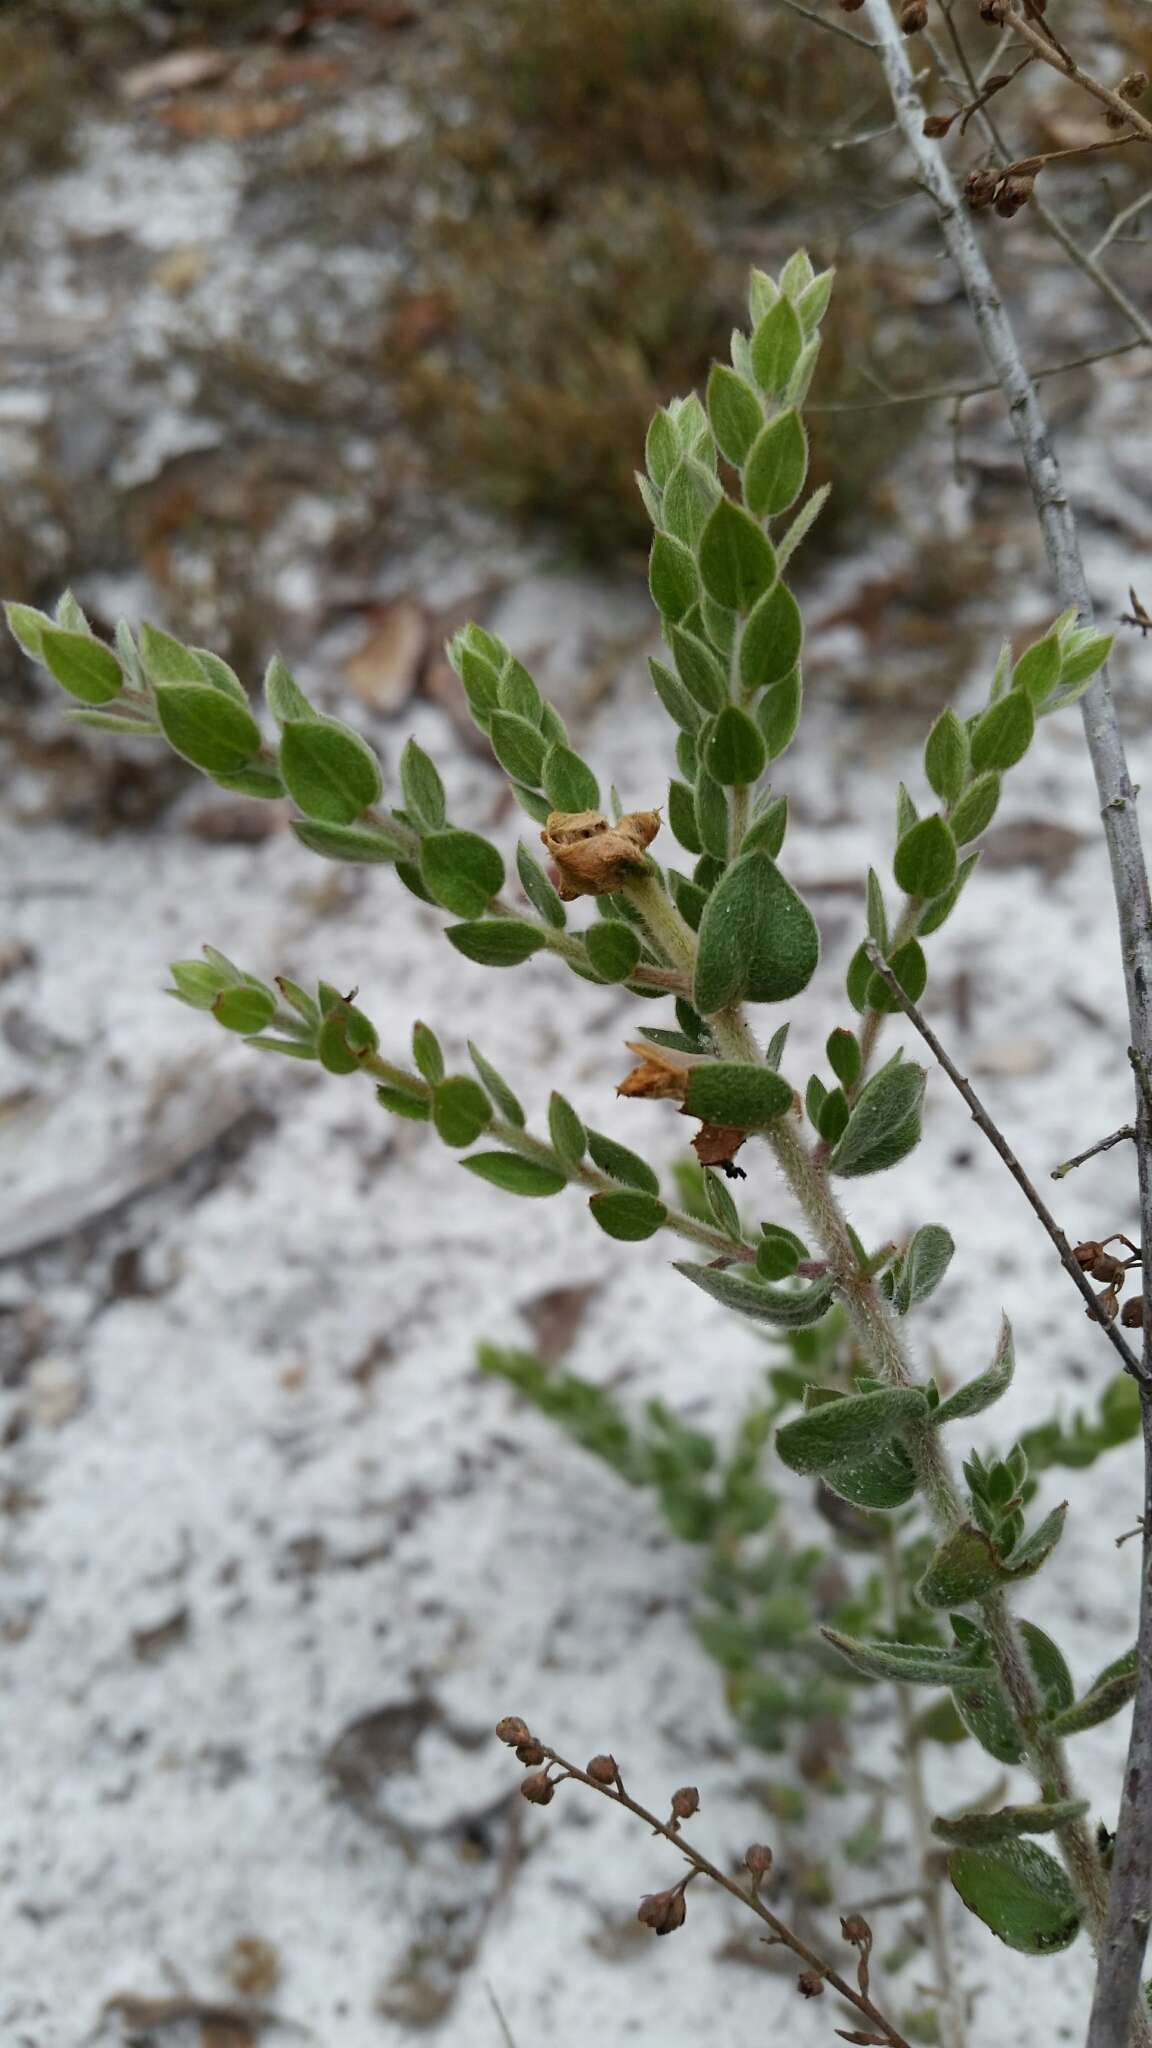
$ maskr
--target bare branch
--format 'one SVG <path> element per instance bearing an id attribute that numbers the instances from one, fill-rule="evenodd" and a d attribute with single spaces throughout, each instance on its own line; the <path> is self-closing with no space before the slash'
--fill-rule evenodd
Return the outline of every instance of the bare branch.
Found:
<path id="1" fill-rule="evenodd" d="M 1145 140 L 1152 141 L 1152 121 L 1138 111 L 1116 91 L 1104 85 L 1088 73 L 1053 40 L 1050 33 L 1038 28 L 1018 8 L 1010 7 L 1005 21 L 1031 45 L 1037 56 L 1066 78 L 1075 83 L 1110 110 L 1118 115 Z"/>
<path id="2" fill-rule="evenodd" d="M 908 392 L 886 392 L 873 399 L 806 405 L 806 413 L 848 413 L 902 405 L 968 398 L 999 390 L 999 380 L 994 378 L 960 386 L 956 385 L 928 387 Z M 1152 345 L 1152 326 L 1146 335 L 1059 363 L 1041 367 L 1031 372 L 1032 379 L 1037 382 L 1130 352 L 1134 349 Z"/>
<path id="3" fill-rule="evenodd" d="M 1136 1130 L 1134 1125 L 1128 1124 L 1094 1144 L 1081 1153 L 1067 1160 L 1051 1171 L 1051 1178 L 1058 1181 L 1091 1158 L 1127 1139 L 1136 1140 Z"/>

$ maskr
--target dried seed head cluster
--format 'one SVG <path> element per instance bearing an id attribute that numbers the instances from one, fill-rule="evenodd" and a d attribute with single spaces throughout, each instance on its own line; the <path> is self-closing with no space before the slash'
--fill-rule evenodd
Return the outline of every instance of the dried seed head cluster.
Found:
<path id="1" fill-rule="evenodd" d="M 1102 1291 L 1096 1298 L 1095 1311 L 1086 1312 L 1097 1320 L 1107 1323 L 1114 1321 L 1119 1309 L 1119 1299 L 1128 1271 L 1141 1263 L 1141 1252 L 1123 1233 L 1114 1233 L 1103 1241 L 1086 1240 L 1073 1247 L 1073 1257 L 1086 1275 L 1102 1283 Z M 1137 1297 L 1125 1305 L 1122 1321 L 1126 1327 L 1141 1327 L 1143 1319 L 1143 1300 Z M 1125 1246 L 1131 1255 L 1124 1259 L 1107 1251 L 1107 1245 L 1117 1242 Z"/>
<path id="2" fill-rule="evenodd" d="M 646 849 L 660 829 L 660 816 L 654 811 L 626 814 L 614 826 L 598 811 L 572 813 L 551 812 L 540 837 L 556 868 L 558 894 L 567 902 L 582 895 L 609 895 L 647 869 Z"/>

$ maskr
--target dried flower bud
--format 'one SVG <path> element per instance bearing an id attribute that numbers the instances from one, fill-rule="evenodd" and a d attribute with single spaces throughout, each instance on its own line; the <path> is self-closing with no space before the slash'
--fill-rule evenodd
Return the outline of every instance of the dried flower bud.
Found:
<path id="1" fill-rule="evenodd" d="M 1032 195 L 1034 187 L 1034 176 L 1014 173 L 1003 178 L 995 203 L 995 210 L 1000 217 L 1010 219 L 1028 202 Z"/>
<path id="2" fill-rule="evenodd" d="M 689 1819 L 699 1810 L 700 1800 L 698 1788 L 689 1786 L 680 1788 L 672 1795 L 671 1810 L 675 1820 Z"/>
<path id="3" fill-rule="evenodd" d="M 517 1759 L 524 1765 L 540 1765 L 545 1761 L 546 1753 L 542 1745 L 536 1739 L 530 1739 L 517 1746 L 516 1753 Z"/>
<path id="4" fill-rule="evenodd" d="M 922 132 L 925 137 L 940 138 L 948 134 L 951 126 L 957 117 L 955 113 L 951 115 L 935 114 L 927 116 L 923 123 Z"/>
<path id="5" fill-rule="evenodd" d="M 529 1776 L 521 1782 L 520 1791 L 523 1797 L 531 1803 L 545 1805 L 553 1799 L 555 1788 L 553 1782 L 546 1771 L 540 1771 Z"/>
<path id="6" fill-rule="evenodd" d="M 531 1740 L 530 1731 L 522 1718 L 515 1716 L 506 1716 L 498 1722 L 495 1732 L 501 1742 L 511 1747 L 517 1748 Z"/>
<path id="7" fill-rule="evenodd" d="M 1096 1241 L 1086 1241 L 1076 1245 L 1073 1249 L 1072 1256 L 1085 1272 L 1091 1272 L 1095 1265 L 1097 1259 L 1101 1256 L 1103 1249 L 1102 1245 Z"/>
<path id="8" fill-rule="evenodd" d="M 771 1869 L 773 1861 L 773 1850 L 766 1844 L 752 1844 L 745 1853 L 744 1860 L 745 1866 L 758 1881 L 768 1874 Z"/>
<path id="9" fill-rule="evenodd" d="M 1119 1298 L 1115 1288 L 1106 1288 L 1096 1297 L 1095 1308 L 1086 1311 L 1087 1318 L 1109 1324 L 1114 1321 L 1119 1309 Z"/>
<path id="10" fill-rule="evenodd" d="M 582 895 L 610 894 L 647 867 L 645 850 L 661 827 L 658 812 L 629 813 L 612 826 L 598 811 L 571 813 L 551 812 L 540 836 L 558 872 L 558 892 L 565 902 Z"/>
<path id="11" fill-rule="evenodd" d="M 1133 103 L 1139 100 L 1147 90 L 1149 81 L 1147 72 L 1137 70 L 1124 76 L 1116 89 L 1119 96 L 1127 102 Z"/>
<path id="12" fill-rule="evenodd" d="M 870 1946 L 873 1938 L 872 1931 L 868 1922 L 857 1912 L 841 1918 L 841 1927 L 843 1938 L 850 1944 L 856 1946 Z"/>
<path id="13" fill-rule="evenodd" d="M 800 1974 L 797 1980 L 798 1988 L 805 1999 L 810 1999 L 823 1995 L 825 1988 L 823 1977 L 816 1971 L 812 1970 L 806 1970 Z"/>
<path id="14" fill-rule="evenodd" d="M 651 1928 L 659 1936 L 666 1935 L 682 1926 L 686 1917 L 686 1901 L 682 1888 L 677 1888 L 643 1897 L 637 1916 L 641 1923 Z"/>
<path id="15" fill-rule="evenodd" d="M 1007 17 L 1007 0 L 980 0 L 979 11 L 980 18 L 988 24 L 999 26 L 1003 24 Z"/>
<path id="16" fill-rule="evenodd" d="M 999 174 L 991 170 L 973 170 L 967 177 L 964 187 L 964 196 L 969 207 L 975 210 L 988 205 L 994 200 L 999 184 Z"/>
<path id="17" fill-rule="evenodd" d="M 899 15 L 899 25 L 904 35 L 911 35 L 921 31 L 927 26 L 928 12 L 926 0 L 906 0 Z"/>
<path id="18" fill-rule="evenodd" d="M 618 1097 L 684 1101 L 691 1068 L 684 1059 L 645 1042 L 628 1042 L 628 1050 L 637 1056 L 639 1062 L 617 1087 Z"/>
<path id="19" fill-rule="evenodd" d="M 618 1767 L 615 1759 L 609 1754 L 602 1754 L 592 1757 L 587 1766 L 587 1775 L 599 1784 L 610 1785 L 615 1784 L 618 1774 Z"/>
<path id="20" fill-rule="evenodd" d="M 1144 1303 L 1143 1296 L 1136 1296 L 1127 1301 L 1124 1305 L 1121 1316 L 1121 1321 L 1124 1326 L 1130 1328 L 1142 1328 L 1144 1321 Z"/>

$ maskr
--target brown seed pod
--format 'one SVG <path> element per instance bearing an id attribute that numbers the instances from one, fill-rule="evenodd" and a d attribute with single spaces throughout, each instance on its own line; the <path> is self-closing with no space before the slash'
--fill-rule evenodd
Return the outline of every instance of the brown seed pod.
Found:
<path id="1" fill-rule="evenodd" d="M 541 1765 L 545 1760 L 546 1752 L 541 1744 L 533 1738 L 517 1746 L 516 1753 L 517 1758 L 523 1765 Z"/>
<path id="2" fill-rule="evenodd" d="M 1106 1288 L 1097 1296 L 1095 1308 L 1086 1311 L 1087 1317 L 1109 1325 L 1115 1320 L 1119 1307 L 1119 1299 L 1115 1288 Z"/>
<path id="3" fill-rule="evenodd" d="M 1001 26 L 1007 18 L 1007 0 L 980 0 L 979 13 L 980 19 L 991 25 Z"/>
<path id="4" fill-rule="evenodd" d="M 865 4 L 865 0 L 838 0 L 838 4 L 841 10 L 846 13 L 851 13 L 857 11 Z"/>
<path id="5" fill-rule="evenodd" d="M 964 196 L 968 206 L 974 210 L 982 208 L 992 203 L 996 195 L 1000 180 L 998 172 L 986 169 L 969 172 L 964 185 Z"/>
<path id="6" fill-rule="evenodd" d="M 521 1795 L 531 1803 L 543 1805 L 549 1804 L 554 1796 L 555 1787 L 552 1780 L 544 1770 L 529 1776 L 522 1781 L 520 1787 Z"/>
<path id="7" fill-rule="evenodd" d="M 608 1785 L 614 1784 L 618 1776 L 618 1767 L 615 1759 L 609 1754 L 602 1754 L 592 1757 L 587 1766 L 587 1775 L 599 1784 Z"/>
<path id="8" fill-rule="evenodd" d="M 506 1716 L 497 1723 L 495 1733 L 501 1742 L 513 1748 L 518 1748 L 532 1739 L 527 1725 L 522 1718 L 515 1716 Z"/>
<path id="9" fill-rule="evenodd" d="M 1144 1301 L 1142 1295 L 1129 1299 L 1124 1305 L 1121 1315 L 1121 1321 L 1124 1326 L 1130 1328 L 1142 1328 L 1144 1321 Z"/>
<path id="10" fill-rule="evenodd" d="M 637 1917 L 641 1923 L 649 1927 L 659 1936 L 667 1935 L 682 1926 L 686 1917 L 686 1902 L 683 1891 L 679 1886 L 673 1889 L 644 1897 L 638 1910 Z"/>
<path id="11" fill-rule="evenodd" d="M 1034 188 L 1034 176 L 1014 172 L 1003 179 L 995 201 L 995 211 L 1001 218 L 1012 219 L 1031 198 Z"/>
<path id="12" fill-rule="evenodd" d="M 928 12 L 926 0 L 906 0 L 899 14 L 899 25 L 904 35 L 911 35 L 920 32 L 927 26 Z"/>
<path id="13" fill-rule="evenodd" d="M 755 1879 L 760 1880 L 770 1872 L 773 1861 L 773 1850 L 766 1844 L 753 1844 L 746 1850 L 744 1858 L 745 1866 Z"/>
<path id="14" fill-rule="evenodd" d="M 574 814 L 551 812 L 540 837 L 558 872 L 558 894 L 568 902 L 582 895 L 601 895 L 611 893 L 647 868 L 645 850 L 661 828 L 658 812 L 629 813 L 613 825 L 599 812 L 588 811 Z"/>
<path id="15" fill-rule="evenodd" d="M 873 1936 L 869 1923 L 857 1912 L 841 1918 L 842 1937 L 853 1946 L 871 1946 Z"/>
<path id="16" fill-rule="evenodd" d="M 924 136 L 937 139 L 946 136 L 958 115 L 933 114 L 926 117 L 923 123 L 922 132 Z"/>
<path id="17" fill-rule="evenodd" d="M 807 1970 L 799 1974 L 797 1981 L 797 1987 L 805 1999 L 811 1999 L 823 1995 L 825 1988 L 824 1980 L 818 1972 L 813 1970 Z"/>
<path id="18" fill-rule="evenodd" d="M 681 1787 L 672 1795 L 671 1810 L 675 1821 L 691 1818 L 699 1809 L 700 1801 L 699 1792 L 696 1787 Z"/>
<path id="19" fill-rule="evenodd" d="M 1142 98 L 1148 87 L 1149 81 L 1147 72 L 1138 70 L 1125 75 L 1116 88 L 1119 97 L 1132 104 Z"/>

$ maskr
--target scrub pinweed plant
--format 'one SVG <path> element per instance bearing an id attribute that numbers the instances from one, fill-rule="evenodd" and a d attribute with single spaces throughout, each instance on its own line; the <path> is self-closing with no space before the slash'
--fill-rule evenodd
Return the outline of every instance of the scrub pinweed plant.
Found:
<path id="1" fill-rule="evenodd" d="M 789 1006 L 802 999 L 821 965 L 817 922 L 787 872 L 788 799 L 775 777 L 801 722 L 803 622 L 786 573 L 827 494 L 805 492 L 809 453 L 803 415 L 833 281 L 799 251 L 775 278 L 752 272 L 748 323 L 699 395 L 673 401 L 651 420 L 639 490 L 653 526 L 649 582 L 665 641 L 650 677 L 675 732 L 676 775 L 628 813 L 600 785 L 512 647 L 472 624 L 448 648 L 470 709 L 534 829 L 517 851 L 515 884 L 496 845 L 452 822 L 436 764 L 410 740 L 392 803 L 375 753 L 351 727 L 316 711 L 279 657 L 264 677 L 265 727 L 228 664 L 147 624 L 101 643 L 70 593 L 51 616 L 15 602 L 7 610 L 15 638 L 78 702 L 78 723 L 165 744 L 227 791 L 294 805 L 295 836 L 323 859 L 391 867 L 404 888 L 448 913 L 447 941 L 468 960 L 508 972 L 549 953 L 556 969 L 674 1006 L 674 1017 L 635 1030 L 619 1092 L 635 1107 L 637 1137 L 672 1113 L 691 1120 L 700 1171 L 678 1202 L 643 1154 L 585 1125 L 563 1093 L 552 1094 L 545 1132 L 531 1131 L 512 1086 L 470 1045 L 472 1072 L 450 1071 L 435 1030 L 416 1023 L 409 1058 L 385 1044 L 357 994 L 250 972 L 211 947 L 172 966 L 172 993 L 266 1055 L 316 1062 L 335 1076 L 367 1075 L 387 1113 L 428 1123 L 471 1174 L 513 1198 L 583 1197 L 593 1225 L 625 1243 L 667 1233 L 680 1241 L 682 1279 L 793 1348 L 791 1367 L 720 1469 L 707 1443 L 657 1407 L 638 1433 L 600 1390 L 551 1381 L 523 1356 L 487 1358 L 633 1482 L 655 1484 L 673 1528 L 716 1545 L 702 1640 L 735 1676 L 734 1703 L 750 1733 L 774 1742 L 780 1724 L 877 1684 L 952 1702 L 948 1720 L 1031 1781 L 1010 1804 L 936 1820 L 957 1894 L 1001 1941 L 1035 1956 L 1105 1937 L 1109 1835 L 1092 1824 L 1068 1757 L 1069 1740 L 1121 1710 L 1137 1687 L 1132 1645 L 1079 1690 L 1057 1641 L 1015 1612 L 1016 1595 L 1059 1545 L 1067 1508 L 1034 1512 L 1035 1470 L 1083 1461 L 1133 1431 L 1126 1382 L 1108 1392 L 1097 1423 L 1050 1425 L 996 1452 L 972 1450 L 967 1424 L 999 1401 L 1014 1374 L 1014 1339 L 1006 1322 L 967 1378 L 945 1388 L 916 1369 L 916 1313 L 943 1279 L 955 1247 L 945 1225 L 925 1217 L 903 1245 L 864 1243 L 845 1207 L 854 1181 L 898 1168 L 920 1142 L 926 1067 L 882 1045 L 886 1018 L 903 1008 L 918 1026 L 932 940 L 971 881 L 1006 776 L 1025 759 L 1040 718 L 1061 714 L 1089 690 L 1111 644 L 1070 606 L 1017 659 L 1003 646 L 983 706 L 966 720 L 947 708 L 926 735 L 922 788 L 897 790 L 890 874 L 861 876 L 864 917 L 820 1070 L 807 1076 L 788 1059 Z M 768 1438 L 783 1467 L 818 1484 L 827 1531 L 857 1517 L 867 1567 L 821 1615 L 807 1571 L 766 1577 L 741 1546 L 773 1524 L 779 1505 L 761 1470 Z M 1047 1222 L 1100 1330 L 1138 1375 L 1116 1314 L 1132 1253 L 1066 1244 Z M 804 1220 L 804 1238 L 775 1219 L 747 1222 L 733 1193 L 752 1146 L 765 1147 Z M 799 1988 L 812 1997 L 830 1983 L 865 2015 L 870 2029 L 844 2038 L 904 2040 L 870 2001 L 869 1934 L 849 1914 L 844 1936 L 858 1950 L 857 1993 L 811 1952 Z M 630 1805 L 617 1772 L 577 1771 L 510 1720 L 535 1804 L 570 1775 Z M 684 1883 L 645 1902 L 640 1916 L 663 1935 L 684 1919 Z M 945 1988 L 944 2033 L 962 2039 L 962 2003 Z M 696 1809 L 678 1794 L 668 1835 Z"/>

